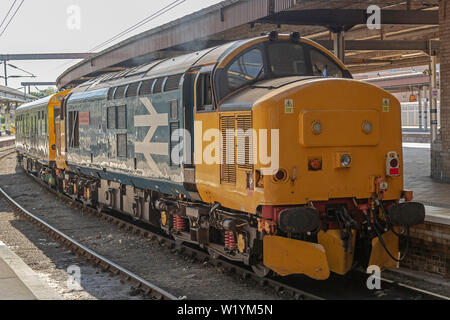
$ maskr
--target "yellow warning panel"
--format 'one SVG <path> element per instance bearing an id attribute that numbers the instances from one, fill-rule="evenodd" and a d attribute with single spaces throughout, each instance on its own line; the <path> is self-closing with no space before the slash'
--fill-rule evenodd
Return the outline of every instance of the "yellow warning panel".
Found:
<path id="1" fill-rule="evenodd" d="M 325 251 L 322 245 L 313 243 L 276 236 L 265 236 L 263 240 L 264 265 L 282 276 L 286 276 L 292 274 L 304 274 L 314 279 L 321 280 L 328 279 L 330 272 Z"/>
<path id="2" fill-rule="evenodd" d="M 397 268 L 399 264 L 390 257 L 386 251 L 377 237 L 372 240 L 372 250 L 369 262 L 369 265 L 374 265 L 378 266 L 382 269 L 389 268 Z M 398 238 L 392 231 L 388 231 L 382 235 L 384 241 L 388 250 L 397 260 L 400 256 Z"/>
<path id="3" fill-rule="evenodd" d="M 349 250 L 345 250 L 343 241 L 341 238 L 340 230 L 329 230 L 325 232 L 321 230 L 318 234 L 318 243 L 322 245 L 325 249 L 328 261 L 329 266 L 332 271 L 338 274 L 343 275 L 347 273 L 351 269 L 353 262 L 354 252 L 356 237 L 356 231 L 352 229 L 352 252 Z"/>

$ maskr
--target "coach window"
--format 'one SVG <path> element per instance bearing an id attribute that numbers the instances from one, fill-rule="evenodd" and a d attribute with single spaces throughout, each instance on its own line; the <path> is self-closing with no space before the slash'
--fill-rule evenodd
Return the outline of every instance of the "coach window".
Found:
<path id="1" fill-rule="evenodd" d="M 48 134 L 48 118 L 46 112 L 44 115 L 45 132 L 44 130 L 45 134 Z"/>
<path id="2" fill-rule="evenodd" d="M 211 80 L 211 73 L 203 73 L 205 74 L 200 74 L 198 79 L 197 82 L 197 112 L 200 111 L 210 111 L 214 110 L 213 105 L 212 97 Z"/>

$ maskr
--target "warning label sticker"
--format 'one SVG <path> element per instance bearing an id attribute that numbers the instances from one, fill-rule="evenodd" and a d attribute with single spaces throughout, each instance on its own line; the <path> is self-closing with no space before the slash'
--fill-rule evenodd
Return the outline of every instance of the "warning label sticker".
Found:
<path id="1" fill-rule="evenodd" d="M 294 113 L 294 104 L 293 99 L 285 99 L 285 114 L 290 114 Z"/>
<path id="2" fill-rule="evenodd" d="M 389 112 L 390 110 L 390 100 L 387 98 L 383 98 L 382 109 L 383 107 L 383 112 Z"/>

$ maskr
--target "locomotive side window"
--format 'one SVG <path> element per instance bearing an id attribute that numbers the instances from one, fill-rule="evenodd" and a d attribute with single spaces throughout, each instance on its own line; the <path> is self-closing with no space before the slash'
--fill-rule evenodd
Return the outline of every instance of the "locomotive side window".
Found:
<path id="1" fill-rule="evenodd" d="M 127 157 L 127 134 L 118 134 L 116 135 L 117 143 L 117 157 Z"/>
<path id="2" fill-rule="evenodd" d="M 126 106 L 118 106 L 117 109 L 117 129 L 127 129 L 127 111 Z"/>
<path id="3" fill-rule="evenodd" d="M 107 128 L 110 129 L 116 129 L 116 107 L 108 107 L 107 110 Z"/>
<path id="4" fill-rule="evenodd" d="M 329 77 L 342 78 L 343 76 L 342 71 L 338 65 L 328 57 L 327 57 L 316 49 L 312 49 L 310 52 L 310 56 L 313 72 L 315 76 Z"/>
<path id="5" fill-rule="evenodd" d="M 213 110 L 212 96 L 211 81 L 211 74 L 209 73 L 200 74 L 197 83 L 197 111 L 204 111 Z"/>
<path id="6" fill-rule="evenodd" d="M 79 122 L 78 111 L 70 111 L 68 114 L 69 122 L 68 120 L 69 130 L 69 147 L 74 148 L 78 148 L 79 146 Z"/>

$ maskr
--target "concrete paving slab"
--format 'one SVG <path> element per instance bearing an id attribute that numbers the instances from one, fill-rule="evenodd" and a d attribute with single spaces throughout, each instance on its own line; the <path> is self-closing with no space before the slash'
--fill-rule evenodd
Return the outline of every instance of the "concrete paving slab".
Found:
<path id="1" fill-rule="evenodd" d="M 0 260 L 0 280 L 2 279 L 6 279 L 16 277 L 16 275 L 11 269 L 7 263 L 1 259 Z"/>
<path id="2" fill-rule="evenodd" d="M 450 184 L 433 181 L 430 176 L 431 172 L 430 165 L 431 160 L 429 144 L 410 144 L 404 143 L 403 153 L 404 161 L 404 176 L 405 188 L 414 192 L 414 200 L 423 203 L 427 208 L 427 221 L 445 224 L 450 224 Z"/>
<path id="3" fill-rule="evenodd" d="M 61 300 L 61 297 L 46 283 L 27 265 L 13 252 L 2 242 L 0 240 L 0 299 L 17 300 L 27 300 L 31 299 L 44 300 Z"/>
<path id="4" fill-rule="evenodd" d="M 0 136 L 0 142 L 8 141 L 13 140 L 15 140 L 15 136 Z"/>
<path id="5" fill-rule="evenodd" d="M 431 206 L 425 206 L 425 210 L 426 214 L 425 221 L 430 222 L 441 224 L 450 225 L 450 209 L 448 208 L 439 207 Z"/>
<path id="6" fill-rule="evenodd" d="M 36 300 L 35 296 L 24 284 L 21 280 L 16 277 L 11 277 L 13 278 L 0 279 L 0 300 Z"/>

